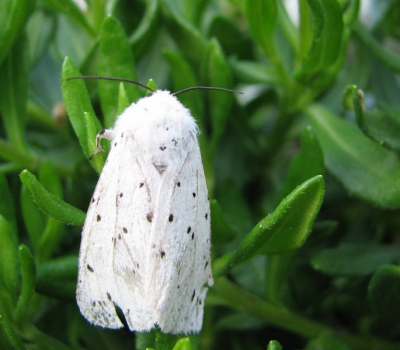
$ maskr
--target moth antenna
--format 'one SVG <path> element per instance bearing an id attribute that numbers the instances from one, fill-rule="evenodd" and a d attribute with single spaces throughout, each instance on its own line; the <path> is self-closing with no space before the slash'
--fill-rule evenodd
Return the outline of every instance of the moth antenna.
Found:
<path id="1" fill-rule="evenodd" d="M 238 91 L 224 88 L 216 87 L 198 86 L 194 86 L 196 87 L 190 87 L 171 94 L 173 95 L 173 96 L 193 90 L 216 90 L 223 91 L 240 94 L 243 94 L 243 92 Z"/>
<path id="2" fill-rule="evenodd" d="M 121 78 L 110 77 L 94 76 L 78 76 L 76 77 L 71 77 L 66 79 L 66 80 L 81 79 L 90 79 L 107 80 L 123 82 L 134 84 L 148 90 L 152 92 L 153 92 L 157 91 L 145 85 L 135 81 L 129 79 Z"/>

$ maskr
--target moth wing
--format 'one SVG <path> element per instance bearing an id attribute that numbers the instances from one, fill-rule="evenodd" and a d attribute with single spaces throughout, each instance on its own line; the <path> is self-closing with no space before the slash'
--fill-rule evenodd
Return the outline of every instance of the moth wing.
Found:
<path id="1" fill-rule="evenodd" d="M 135 156 L 136 146 L 132 138 L 126 137 L 122 135 L 114 136 L 111 149 L 95 190 L 87 215 L 83 231 L 79 261 L 77 297 L 78 304 L 82 313 L 91 323 L 108 328 L 122 328 L 122 324 L 116 313 L 115 306 L 119 307 L 123 312 L 131 330 L 151 329 L 154 324 L 153 318 L 143 315 L 149 315 L 145 293 L 142 287 L 143 275 L 139 265 L 144 265 L 144 242 L 150 231 L 149 224 L 139 219 L 141 211 L 146 212 L 148 197 L 143 181 L 143 176 Z M 134 320 L 139 320 L 141 324 L 131 324 L 129 315 L 131 312 L 139 315 Z"/>
<path id="2" fill-rule="evenodd" d="M 181 333 L 200 332 L 202 324 L 204 301 L 207 290 L 206 284 L 213 285 L 211 270 L 210 249 L 210 211 L 208 195 L 200 151 L 195 135 L 190 135 L 189 144 L 185 147 L 188 151 L 180 167 L 171 172 L 167 170 L 163 176 L 163 181 L 158 198 L 157 211 L 153 231 L 152 239 L 159 250 L 152 258 L 152 270 L 150 283 L 155 297 L 152 302 L 157 314 L 157 323 L 165 333 Z"/>
<path id="3" fill-rule="evenodd" d="M 133 135 L 125 132 L 125 137 L 121 136 L 121 141 L 114 147 L 121 147 L 125 150 L 121 158 L 120 179 L 117 185 L 116 196 L 116 204 L 117 214 L 114 229 L 115 234 L 114 241 L 113 270 L 116 283 L 115 299 L 112 295 L 113 300 L 120 307 L 124 314 L 129 327 L 133 331 L 150 331 L 156 323 L 154 310 L 152 310 L 149 301 L 151 292 L 146 288 L 145 283 L 147 276 L 147 259 L 150 248 L 149 240 L 152 224 L 152 213 L 154 209 L 154 204 L 152 200 L 148 169 L 149 165 L 144 164 L 140 157 L 141 153 Z M 157 172 L 152 164 L 152 171 Z"/>
<path id="4" fill-rule="evenodd" d="M 108 328 L 121 328 L 123 325 L 117 316 L 113 302 L 109 299 L 109 294 L 115 289 L 116 285 L 112 269 L 112 263 L 114 251 L 113 242 L 113 228 L 115 224 L 117 211 L 115 203 L 115 196 L 119 175 L 118 166 L 121 155 L 119 150 L 111 149 L 95 189 L 87 214 L 82 233 L 82 237 L 79 258 L 77 294 L 77 302 L 81 312 L 87 320 L 96 325 Z"/>

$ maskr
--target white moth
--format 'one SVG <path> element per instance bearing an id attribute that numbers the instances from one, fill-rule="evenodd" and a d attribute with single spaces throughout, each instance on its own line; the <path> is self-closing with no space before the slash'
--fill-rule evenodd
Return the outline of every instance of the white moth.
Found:
<path id="1" fill-rule="evenodd" d="M 115 307 L 120 308 L 130 329 L 134 331 L 148 331 L 157 326 L 165 333 L 173 334 L 199 332 L 202 326 L 204 302 L 208 287 L 213 284 L 210 255 L 210 209 L 204 172 L 197 138 L 198 128 L 188 109 L 183 106 L 174 95 L 167 91 L 158 90 L 128 107 L 118 118 L 113 129 L 99 132 L 97 139 L 105 138 L 111 140 L 111 149 L 91 200 L 83 230 L 79 259 L 77 302 L 81 312 L 90 323 L 107 328 L 122 328 L 123 324 L 117 315 Z"/>

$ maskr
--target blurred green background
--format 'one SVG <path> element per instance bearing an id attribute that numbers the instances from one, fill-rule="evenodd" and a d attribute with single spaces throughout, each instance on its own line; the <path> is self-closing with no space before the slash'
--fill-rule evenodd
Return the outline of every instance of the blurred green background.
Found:
<path id="1" fill-rule="evenodd" d="M 80 0 L 0 0 L 0 349 L 223 349 L 400 349 L 400 271 L 399 264 L 400 194 L 400 5 L 399 1 L 313 0 L 284 1 L 270 0 Z M 214 286 L 208 291 L 202 333 L 188 337 L 165 335 L 160 332 L 132 333 L 125 329 L 113 331 L 91 326 L 79 313 L 75 299 L 78 254 L 81 229 L 89 201 L 107 154 L 88 160 L 95 147 L 95 136 L 103 127 L 110 128 L 120 112 L 146 93 L 133 85 L 107 81 L 65 80 L 83 74 L 133 79 L 145 84 L 152 78 L 158 88 L 174 91 L 197 85 L 221 87 L 243 91 L 243 96 L 212 91 L 192 91 L 178 97 L 196 119 L 201 131 L 199 138 L 211 202 Z"/>

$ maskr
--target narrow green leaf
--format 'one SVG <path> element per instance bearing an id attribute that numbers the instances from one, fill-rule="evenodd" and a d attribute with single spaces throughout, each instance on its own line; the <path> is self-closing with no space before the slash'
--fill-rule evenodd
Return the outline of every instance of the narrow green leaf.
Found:
<path id="1" fill-rule="evenodd" d="M 360 0 L 353 0 L 349 2 L 348 7 L 347 7 L 343 16 L 343 21 L 346 26 L 351 27 L 352 27 L 354 23 L 357 19 L 359 15 L 360 7 Z"/>
<path id="2" fill-rule="evenodd" d="M 230 62 L 231 68 L 238 79 L 243 82 L 253 84 L 260 84 L 258 83 L 266 84 L 270 84 L 274 85 L 279 82 L 279 78 L 277 77 L 275 69 L 271 66 L 266 64 L 252 61 L 239 61 L 235 59 L 231 59 Z"/>
<path id="3" fill-rule="evenodd" d="M 375 313 L 384 319 L 388 319 L 397 324 L 400 322 L 400 296 L 399 292 L 400 288 L 400 266 L 386 265 L 379 268 L 374 274 L 370 281 L 368 288 L 368 298 L 371 306 Z"/>
<path id="4" fill-rule="evenodd" d="M 158 90 L 158 86 L 157 85 L 153 79 L 149 79 L 148 84 L 147 82 L 147 86 L 153 89 L 154 90 Z M 151 94 L 152 92 L 148 90 L 147 90 L 146 94 Z"/>
<path id="5" fill-rule="evenodd" d="M 400 59 L 399 54 L 395 52 L 388 49 L 372 37 L 370 33 L 361 23 L 357 22 L 352 28 L 354 32 L 375 57 L 391 69 L 400 74 Z"/>
<path id="6" fill-rule="evenodd" d="M 304 83 L 311 84 L 309 83 L 318 84 L 316 79 L 319 75 L 320 79 L 324 80 L 323 75 L 338 59 L 338 52 L 342 52 L 341 48 L 343 36 L 343 23 L 342 12 L 339 3 L 335 0 L 307 0 L 312 13 L 312 19 L 313 35 L 310 48 L 303 60 L 300 68 L 295 73 L 295 77 Z"/>
<path id="7" fill-rule="evenodd" d="M 24 245 L 20 245 L 18 252 L 20 265 L 21 268 L 22 284 L 21 292 L 19 297 L 17 305 L 14 312 L 14 317 L 17 322 L 21 321 L 21 318 L 26 314 L 26 310 L 31 299 L 35 291 L 36 267 L 34 258 L 31 253 L 28 247 Z"/>
<path id="8" fill-rule="evenodd" d="M 156 346 L 155 343 L 156 330 L 154 329 L 149 332 L 137 332 L 135 335 L 135 348 L 138 349 L 145 349 L 154 350 Z"/>
<path id="9" fill-rule="evenodd" d="M 26 27 L 27 28 L 26 35 L 27 33 L 29 53 L 28 56 L 30 58 L 30 62 L 31 66 L 35 66 L 38 62 L 45 54 L 48 48 L 51 44 L 51 41 L 56 31 L 57 19 L 57 15 L 48 11 L 44 9 L 40 9 L 36 8 L 29 20 Z"/>
<path id="10" fill-rule="evenodd" d="M 173 349 L 174 346 L 179 339 L 179 335 L 162 333 L 162 331 L 157 328 L 156 331 L 156 349 L 159 350 L 168 350 Z"/>
<path id="11" fill-rule="evenodd" d="M 47 215 L 61 222 L 72 225 L 79 226 L 83 226 L 85 217 L 85 213 L 63 201 L 62 200 L 46 191 L 33 174 L 26 170 L 19 175 L 22 182 L 29 190 L 36 205 Z"/>
<path id="12" fill-rule="evenodd" d="M 0 315 L 0 342 L 2 346 L 3 349 L 22 350 L 26 350 L 26 349 L 23 345 L 22 341 L 20 338 L 11 326 L 7 321 L 3 315 Z"/>
<path id="13" fill-rule="evenodd" d="M 325 162 L 328 168 L 343 184 L 349 192 L 378 205 L 385 207 L 400 207 L 400 182 L 396 179 L 400 178 L 400 163 L 396 154 L 382 147 L 369 139 L 359 131 L 357 127 L 335 117 L 326 109 L 318 105 L 313 105 L 307 108 L 307 113 L 324 153 Z"/>
<path id="14" fill-rule="evenodd" d="M 219 43 L 213 38 L 209 43 L 203 65 L 203 68 L 206 84 L 213 87 L 232 88 L 233 80 L 232 82 L 231 70 L 227 63 Z M 227 119 L 230 114 L 233 103 L 235 97 L 233 93 L 213 91 L 209 91 L 208 95 L 209 103 L 209 123 L 212 127 L 212 135 L 211 139 L 210 152 L 214 154 L 218 143 L 226 127 Z"/>
<path id="15" fill-rule="evenodd" d="M 0 3 L 0 65 L 8 53 L 14 42 L 21 34 L 29 17 L 35 8 L 35 0 L 2 0 Z M 27 56 L 21 59 L 27 59 Z"/>
<path id="16" fill-rule="evenodd" d="M 70 0 L 40 0 L 56 12 L 62 13 L 86 30 L 89 34 L 94 35 L 95 33 L 91 26 L 90 26 L 83 13 L 77 5 L 76 1 Z"/>
<path id="17" fill-rule="evenodd" d="M 178 340 L 173 348 L 173 350 L 194 350 L 194 348 L 192 346 L 190 339 L 187 337 L 185 338 L 181 338 L 183 339 Z"/>
<path id="18" fill-rule="evenodd" d="M 96 136 L 99 131 L 103 129 L 99 121 L 96 117 L 85 85 L 82 79 L 67 80 L 68 78 L 82 76 L 70 60 L 66 58 L 63 65 L 62 72 L 62 80 L 61 85 L 62 89 L 63 99 L 69 118 L 77 136 L 86 157 L 89 158 L 96 148 Z M 98 155 L 90 162 L 99 174 L 104 164 L 104 155 Z"/>
<path id="19" fill-rule="evenodd" d="M 211 214 L 211 223 L 212 241 L 212 245 L 217 245 L 222 243 L 226 243 L 232 240 L 236 235 L 236 233 L 225 217 L 223 213 L 221 208 L 216 200 L 210 200 Z"/>
<path id="20" fill-rule="evenodd" d="M 312 225 L 321 206 L 324 193 L 324 182 L 322 176 L 317 176 L 308 180 L 299 186 L 279 204 L 275 211 L 260 221 L 241 243 L 236 251 L 230 256 L 229 261 L 216 273 L 216 277 L 225 274 L 231 269 L 259 254 L 276 254 L 292 250 L 301 246 L 311 231 Z"/>
<path id="21" fill-rule="evenodd" d="M 100 41 L 99 76 L 122 78 L 130 79 L 136 81 L 137 77 L 131 48 L 125 33 L 121 25 L 116 18 L 110 16 L 104 21 L 101 32 Z M 104 117 L 104 124 L 106 128 L 110 128 L 114 123 L 118 116 L 117 112 L 118 108 L 119 89 L 119 85 L 116 81 L 102 80 L 98 81 L 100 100 Z M 133 84 L 123 83 L 127 94 L 131 103 L 143 96 L 144 92 L 137 86 Z"/>
<path id="22" fill-rule="evenodd" d="M 283 185 L 279 197 L 283 198 L 289 194 L 296 187 L 306 180 L 314 176 L 324 174 L 324 163 L 323 154 L 317 138 L 316 137 L 311 127 L 307 127 L 301 134 L 301 150 L 292 160 L 288 172 L 288 176 Z"/>
<path id="23" fill-rule="evenodd" d="M 153 42 L 153 41 L 157 34 L 159 29 L 160 17 L 160 9 L 159 0 L 149 0 L 147 4 L 145 12 L 139 25 L 129 38 L 130 46 L 132 47 L 133 53 L 135 60 L 138 60 L 145 52 L 149 48 L 149 43 Z"/>
<path id="24" fill-rule="evenodd" d="M 363 133 L 372 140 L 387 148 L 400 152 L 400 123 L 399 110 L 389 106 L 386 107 L 382 106 L 377 108 L 372 111 L 364 111 L 364 96 L 362 90 L 357 89 L 356 85 L 352 85 L 347 88 L 344 94 L 344 105 L 355 112 L 357 124 Z"/>
<path id="25" fill-rule="evenodd" d="M 175 0 L 161 0 L 162 7 L 164 11 L 164 18 L 166 22 L 168 30 L 180 49 L 181 53 L 187 58 L 193 67 L 200 67 L 206 48 L 206 40 L 201 34 L 182 14 L 179 10 Z"/>
<path id="26" fill-rule="evenodd" d="M 379 246 L 365 245 L 344 245 L 337 248 L 327 249 L 321 251 L 314 256 L 311 261 L 313 267 L 317 270 L 330 275 L 351 276 L 363 276 L 372 273 L 382 265 L 394 262 L 400 258 L 400 249 L 396 246 L 383 245 Z"/>
<path id="27" fill-rule="evenodd" d="M 61 258 L 50 260 L 40 264 L 37 267 L 36 290 L 39 293 L 63 300 L 75 301 L 75 296 L 78 265 L 78 257 L 76 256 L 65 256 Z"/>
<path id="28" fill-rule="evenodd" d="M 199 82 L 193 70 L 190 65 L 182 55 L 176 51 L 164 50 L 163 54 L 166 58 L 169 64 L 171 71 L 174 92 L 182 90 L 182 89 L 199 85 Z M 192 91 L 190 93 L 179 95 L 179 99 L 183 105 L 190 109 L 192 115 L 194 116 L 199 127 L 202 132 L 205 132 L 204 108 L 202 101 L 203 101 L 202 96 L 200 91 Z"/>
<path id="29" fill-rule="evenodd" d="M 121 83 L 119 86 L 118 101 L 117 115 L 120 115 L 131 103 L 131 102 L 128 95 L 126 90 L 124 84 Z"/>
<path id="30" fill-rule="evenodd" d="M 293 262 L 298 252 L 292 250 L 286 253 L 270 255 L 267 257 L 265 273 L 265 298 L 267 301 L 279 304 L 283 302 L 281 300 L 282 296 L 282 287 L 287 283 L 289 274 L 293 268 Z M 314 236 L 314 229 L 313 234 Z"/>
<path id="31" fill-rule="evenodd" d="M 16 221 L 13 201 L 8 186 L 7 181 L 3 174 L 0 174 L 0 247 L 0 254 L 2 263 L 0 265 L 0 291 L 4 300 L 0 300 L 0 304 L 5 307 L 7 311 L 11 310 L 15 305 L 17 293 L 17 284 L 19 271 L 18 252 L 17 254 L 18 244 L 18 238 Z"/>
<path id="32" fill-rule="evenodd" d="M 35 253 L 37 252 L 40 243 L 40 239 L 45 228 L 45 223 L 46 219 L 44 215 L 38 208 L 34 203 L 31 196 L 28 188 L 23 185 L 21 191 L 21 202 L 22 214 L 25 225 L 27 231 Z"/>
<path id="33" fill-rule="evenodd" d="M 40 240 L 40 244 L 36 253 L 36 261 L 43 261 L 50 257 L 58 247 L 61 240 L 64 227 L 62 223 L 50 217 L 48 217 L 47 223 Z M 39 181 L 49 193 L 61 199 L 62 199 L 63 195 L 61 180 L 53 165 L 48 162 L 44 162 L 41 166 L 39 172 Z"/>
<path id="34" fill-rule="evenodd" d="M 270 341 L 268 345 L 267 350 L 282 350 L 282 347 L 278 341 L 274 340 Z"/>
<path id="35" fill-rule="evenodd" d="M 323 333 L 319 335 L 308 343 L 305 349 L 306 350 L 352 350 L 352 348 L 351 348 L 339 339 L 335 335 L 330 332 L 323 332 Z"/>
<path id="36" fill-rule="evenodd" d="M 27 42 L 22 35 L 14 44 L 0 67 L 0 109 L 2 113 L 2 118 L 9 142 L 19 151 L 26 152 L 25 128 L 26 116 L 26 109 L 28 89 L 29 59 L 27 55 Z"/>
<path id="37" fill-rule="evenodd" d="M 277 14 L 277 7 L 276 0 L 246 0 L 246 8 L 245 14 L 253 37 L 260 46 L 266 56 L 270 58 L 275 55 L 274 33 Z"/>

